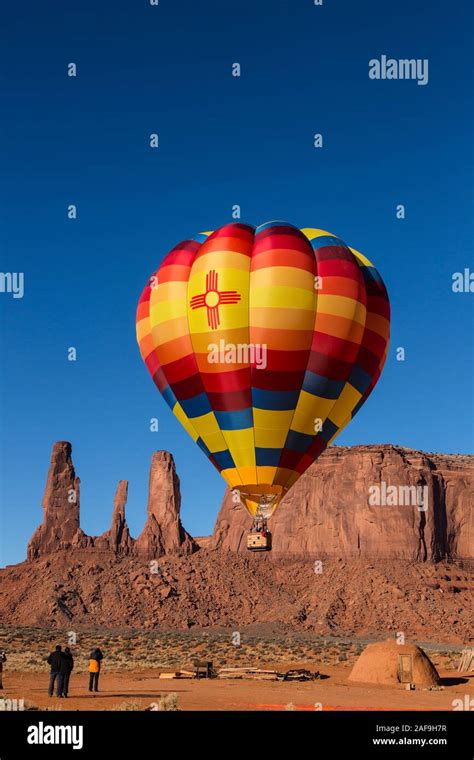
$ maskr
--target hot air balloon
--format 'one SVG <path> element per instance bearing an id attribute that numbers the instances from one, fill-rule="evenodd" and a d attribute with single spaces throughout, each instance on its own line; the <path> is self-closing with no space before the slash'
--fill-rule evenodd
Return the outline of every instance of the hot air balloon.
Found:
<path id="1" fill-rule="evenodd" d="M 147 284 L 138 303 L 136 330 L 141 355 L 158 389 L 180 422 L 233 490 L 235 501 L 241 501 L 254 520 L 247 547 L 257 550 L 271 549 L 271 536 L 266 523 L 290 488 L 351 420 L 374 389 L 384 365 L 389 341 L 390 310 L 386 287 L 371 261 L 330 232 L 311 228 L 301 229 L 277 220 L 256 227 L 236 222 L 181 242 L 170 251 Z"/>

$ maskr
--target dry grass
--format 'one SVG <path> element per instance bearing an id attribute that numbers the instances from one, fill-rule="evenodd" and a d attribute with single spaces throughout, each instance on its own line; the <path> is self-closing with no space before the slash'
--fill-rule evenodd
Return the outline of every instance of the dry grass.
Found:
<path id="1" fill-rule="evenodd" d="M 110 708 L 113 711 L 143 711 L 143 707 L 140 701 L 131 699 L 124 701 L 118 705 Z"/>
<path id="2" fill-rule="evenodd" d="M 8 659 L 4 671 L 18 671 L 47 672 L 50 668 L 45 660 L 56 644 L 69 645 L 75 660 L 74 673 L 81 674 L 87 673 L 90 650 L 99 645 L 105 656 L 104 667 L 110 671 L 136 671 L 142 669 L 170 670 L 192 669 L 194 660 L 212 660 L 215 667 L 239 665 L 253 666 L 276 665 L 280 663 L 306 663 L 317 669 L 325 664 L 333 664 L 339 661 L 351 667 L 365 646 L 365 642 L 341 640 L 313 636 L 305 638 L 288 635 L 255 637 L 241 633 L 241 646 L 235 646 L 232 642 L 233 631 L 217 632 L 141 632 L 76 632 L 76 644 L 71 644 L 68 631 L 61 632 L 27 627 L 2 627 L 0 631 L 0 649 L 6 649 Z M 431 651 L 430 656 L 436 663 L 449 668 L 456 667 L 460 652 L 448 648 Z"/>

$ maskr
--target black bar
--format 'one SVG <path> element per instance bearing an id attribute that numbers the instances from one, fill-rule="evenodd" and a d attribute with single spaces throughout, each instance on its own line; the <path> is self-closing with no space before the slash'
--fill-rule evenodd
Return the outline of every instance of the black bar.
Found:
<path id="1" fill-rule="evenodd" d="M 204 712 L 199 711 L 145 712 L 28 711 L 0 713 L 0 760 L 16 760 L 25 756 L 50 757 L 90 757 L 103 756 L 112 760 L 130 756 L 132 760 L 173 751 L 177 757 L 189 752 L 224 758 L 235 753 L 246 754 L 253 759 L 261 750 L 266 755 L 273 750 L 280 756 L 287 751 L 291 758 L 305 750 L 311 760 L 321 757 L 322 750 L 331 757 L 339 757 L 341 752 L 351 753 L 347 757 L 366 757 L 449 758 L 455 760 L 471 760 L 474 756 L 474 714 L 468 711 L 370 712 L 300 712 L 282 711 L 260 712 Z M 74 750 L 71 744 L 30 744 L 28 738 L 42 738 L 38 731 L 43 723 L 43 739 L 50 733 L 49 726 L 82 727 L 82 747 Z M 70 739 L 80 744 L 80 734 L 71 735 Z"/>

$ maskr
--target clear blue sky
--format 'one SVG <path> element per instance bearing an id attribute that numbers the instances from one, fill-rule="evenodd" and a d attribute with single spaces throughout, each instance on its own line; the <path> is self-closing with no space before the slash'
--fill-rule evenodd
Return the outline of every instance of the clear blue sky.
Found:
<path id="1" fill-rule="evenodd" d="M 52 443 L 61 438 L 72 442 L 76 470 L 81 479 L 82 527 L 94 535 L 108 528 L 117 479 L 130 480 L 128 518 L 133 535 L 139 534 L 145 519 L 148 471 L 152 451 L 166 448 L 174 453 L 182 485 L 184 525 L 194 535 L 211 532 L 224 489 L 223 481 L 174 418 L 146 372 L 135 342 L 135 307 L 143 285 L 168 250 L 180 240 L 230 221 L 232 204 L 241 204 L 243 222 L 258 225 L 273 218 L 328 229 L 373 259 L 386 281 L 393 309 L 391 352 L 381 380 L 369 401 L 338 441 L 342 444 L 389 442 L 432 451 L 472 452 L 473 294 L 451 292 L 452 273 L 474 266 L 472 252 L 472 1 L 402 0 L 394 4 L 377 0 L 325 0 L 321 8 L 309 0 L 241 0 L 237 3 L 185 0 L 163 0 L 154 8 L 144 0 L 89 0 L 40 3 L 30 0 L 4 8 L 1 59 L 3 83 L 1 271 L 25 272 L 24 299 L 1 293 L 2 525 L 0 565 L 24 559 L 28 538 L 41 520 L 41 501 Z M 396 58 L 429 58 L 429 83 L 369 80 L 368 61 L 383 54 Z M 324 149 L 313 149 L 313 133 L 323 133 Z M 77 203 L 78 220 L 67 220 L 66 207 Z M 69 62 L 77 63 L 78 77 L 68 78 L 65 71 Z M 159 133 L 159 150 L 148 148 L 151 132 Z M 67 362 L 67 347 L 76 346 L 79 360 Z M 397 345 L 406 349 L 405 363 L 394 359 Z M 406 205 L 406 220 L 396 220 L 395 207 Z M 160 432 L 149 432 L 149 419 L 158 416 Z M 233 62 L 242 64 L 241 78 L 230 76 Z"/>

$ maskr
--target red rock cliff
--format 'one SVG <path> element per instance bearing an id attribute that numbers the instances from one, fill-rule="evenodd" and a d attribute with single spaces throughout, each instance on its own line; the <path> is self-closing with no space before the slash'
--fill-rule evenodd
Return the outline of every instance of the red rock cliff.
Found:
<path id="1" fill-rule="evenodd" d="M 470 559 L 474 557 L 474 456 L 430 454 L 390 445 L 379 446 L 332 447 L 308 470 L 283 501 L 270 522 L 273 538 L 274 555 L 309 555 L 313 557 L 397 558 L 412 561 L 451 559 Z M 229 492 L 225 497 L 212 535 L 197 542 L 184 530 L 180 520 L 180 488 L 173 458 L 169 452 L 159 451 L 153 454 L 150 472 L 147 521 L 139 538 L 135 540 L 130 536 L 125 517 L 128 483 L 120 480 L 115 497 L 111 529 L 99 537 L 86 537 L 79 525 L 79 480 L 76 476 L 71 456 L 71 445 L 65 441 L 54 443 L 43 502 L 44 520 L 28 544 L 28 560 L 63 549 L 73 548 L 96 549 L 122 555 L 134 554 L 145 560 L 173 554 L 188 554 L 198 549 L 198 543 L 206 548 L 245 552 L 245 536 L 252 520 L 241 506 L 233 504 Z M 426 512 L 411 504 L 370 504 L 370 488 L 419 487 L 426 491 Z"/>
<path id="2" fill-rule="evenodd" d="M 375 446 L 331 447 L 307 471 L 284 499 L 269 523 L 273 536 L 273 551 L 275 555 L 295 554 L 300 555 L 381 558 L 396 558 L 413 561 L 465 558 L 474 558 L 474 456 L 430 454 L 390 445 Z M 242 506 L 233 504 L 231 494 L 226 492 L 209 547 L 245 553 L 245 537 L 252 520 Z M 383 482 L 387 487 L 426 486 L 427 511 L 409 505 L 370 505 L 369 500 L 370 488 L 374 486 L 384 487 Z"/>

